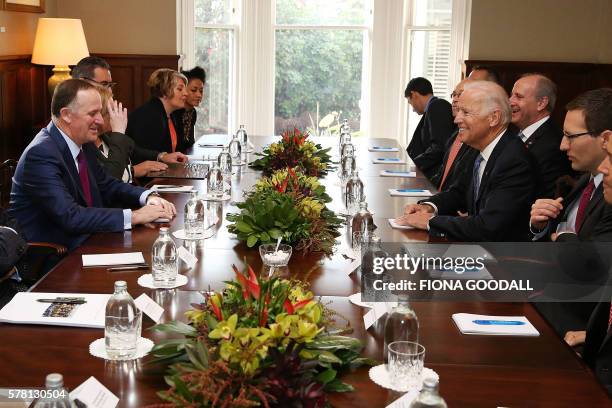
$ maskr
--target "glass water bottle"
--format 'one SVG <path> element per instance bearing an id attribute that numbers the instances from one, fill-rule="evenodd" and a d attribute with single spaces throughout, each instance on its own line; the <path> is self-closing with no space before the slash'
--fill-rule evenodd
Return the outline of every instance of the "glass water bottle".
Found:
<path id="1" fill-rule="evenodd" d="M 184 210 L 184 224 L 185 234 L 187 238 L 195 238 L 203 236 L 205 225 L 205 202 L 198 198 L 198 191 L 190 191 L 190 198 L 186 204 Z"/>
<path id="2" fill-rule="evenodd" d="M 170 235 L 168 228 L 162 227 L 159 231 L 159 236 L 152 246 L 152 273 L 154 286 L 162 288 L 174 286 L 178 272 L 178 258 L 176 245 Z"/>
<path id="3" fill-rule="evenodd" d="M 125 281 L 116 281 L 114 287 L 114 293 L 107 302 L 105 318 L 105 339 L 106 353 L 110 359 L 130 359 L 135 356 L 137 348 L 137 342 L 140 335 L 141 314 L 137 308 L 133 299 L 127 291 L 127 285 Z"/>
<path id="4" fill-rule="evenodd" d="M 447 408 L 447 404 L 444 400 L 439 394 L 438 388 L 439 384 L 438 380 L 431 378 L 426 378 L 423 382 L 423 387 L 416 399 L 410 404 L 409 408 Z"/>
<path id="5" fill-rule="evenodd" d="M 364 189 L 363 182 L 359 179 L 358 171 L 354 171 L 350 178 L 347 182 L 345 188 L 345 203 L 347 211 L 350 215 L 354 214 L 358 211 L 359 207 L 359 203 L 365 200 Z"/>
<path id="6" fill-rule="evenodd" d="M 68 390 L 64 387 L 62 374 L 57 373 L 51 373 L 46 376 L 45 385 L 45 389 L 40 393 L 41 397 L 37 399 L 33 407 L 36 408 L 71 408 L 71 404 Z"/>
<path id="7" fill-rule="evenodd" d="M 242 150 L 241 141 L 236 133 L 232 138 L 232 139 L 229 145 L 229 153 L 231 157 L 233 167 L 234 166 L 240 166 L 242 163 Z"/>
<path id="8" fill-rule="evenodd" d="M 388 361 L 388 345 L 395 341 L 409 341 L 418 343 L 419 325 L 417 315 L 410 305 L 408 295 L 400 294 L 398 297 L 398 303 L 387 316 L 384 331 L 384 346 L 383 355 L 385 363 Z"/>

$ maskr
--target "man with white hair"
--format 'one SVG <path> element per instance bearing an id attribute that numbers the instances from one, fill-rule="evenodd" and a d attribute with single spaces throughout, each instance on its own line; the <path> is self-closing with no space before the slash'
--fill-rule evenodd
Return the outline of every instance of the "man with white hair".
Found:
<path id="1" fill-rule="evenodd" d="M 458 126 L 461 141 L 479 151 L 475 161 L 471 178 L 467 178 L 463 183 L 456 183 L 447 190 L 417 204 L 407 205 L 403 216 L 397 219 L 399 224 L 428 230 L 431 236 L 442 237 L 457 241 L 521 241 L 527 238 L 528 230 L 521 222 L 529 219 L 529 208 L 533 198 L 535 183 L 532 173 L 533 165 L 530 156 L 521 140 L 506 130 L 512 116 L 507 94 L 499 85 L 486 81 L 471 81 L 465 84 L 464 91 L 459 99 L 455 122 Z"/>

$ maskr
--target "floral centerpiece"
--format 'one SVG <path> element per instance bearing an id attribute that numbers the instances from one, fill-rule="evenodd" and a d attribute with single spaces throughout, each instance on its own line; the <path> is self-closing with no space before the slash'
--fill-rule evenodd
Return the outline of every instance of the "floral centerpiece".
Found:
<path id="1" fill-rule="evenodd" d="M 275 279 L 259 280 L 249 266 L 247 276 L 234 267 L 237 280 L 229 281 L 222 292 L 204 294 L 204 301 L 186 313 L 189 323 L 175 322 L 156 325 L 153 330 L 182 335 L 183 338 L 162 340 L 151 351 L 158 361 L 172 361 L 165 379 L 170 388 L 157 394 L 168 403 L 160 406 L 177 407 L 328 407 L 326 392 L 351 392 L 354 387 L 341 381 L 338 376 L 346 371 L 364 364 L 375 364 L 359 355 L 363 345 L 359 340 L 341 335 L 342 331 L 332 329 L 334 314 L 313 296 L 304 282 Z"/>
<path id="2" fill-rule="evenodd" d="M 237 235 L 238 239 L 245 241 L 249 248 L 261 243 L 271 243 L 282 237 L 283 241 L 294 246 L 296 250 L 311 251 L 321 251 L 328 255 L 332 253 L 336 238 L 340 235 L 339 230 L 342 220 L 326 207 L 326 203 L 332 200 L 325 192 L 325 187 L 313 176 L 307 176 L 300 172 L 288 168 L 274 172 L 270 177 L 264 177 L 257 182 L 253 191 L 247 194 L 244 202 L 237 205 L 241 212 L 236 214 L 227 214 L 227 220 L 233 223 L 228 226 L 228 231 Z"/>
<path id="3" fill-rule="evenodd" d="M 273 143 L 262 151 L 264 152 L 255 154 L 261 157 L 250 163 L 250 166 L 263 171 L 266 176 L 277 170 L 289 167 L 299 169 L 304 175 L 319 177 L 324 176 L 330 170 L 332 161 L 329 154 L 330 148 L 324 149 L 320 145 L 308 140 L 308 133 L 304 133 L 295 127 L 293 130 L 285 130 L 280 141 Z"/>

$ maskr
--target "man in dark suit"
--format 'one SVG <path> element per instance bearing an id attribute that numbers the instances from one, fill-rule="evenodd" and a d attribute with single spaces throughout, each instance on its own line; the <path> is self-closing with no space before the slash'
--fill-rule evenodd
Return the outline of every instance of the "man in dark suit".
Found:
<path id="1" fill-rule="evenodd" d="M 451 106 L 447 101 L 433 96 L 433 89 L 431 84 L 426 78 L 418 77 L 410 80 L 405 90 L 405 96 L 415 112 L 422 116 L 417 126 L 407 149 L 408 154 L 417 167 L 430 179 L 435 175 L 441 165 L 447 141 L 453 131 L 453 122 Z"/>
<path id="2" fill-rule="evenodd" d="M 536 170 L 537 179 L 536 198 L 554 198 L 556 182 L 561 176 L 572 174 L 570 164 L 566 156 L 559 149 L 562 133 L 549 116 L 554 109 L 556 101 L 556 85 L 548 78 L 543 75 L 535 73 L 524 75 L 515 82 L 510 99 L 510 104 L 512 111 L 512 122 L 519 130 L 519 136 L 533 157 Z"/>
<path id="3" fill-rule="evenodd" d="M 455 120 L 459 128 L 459 139 L 480 152 L 473 165 L 472 176 L 468 183 L 455 183 L 449 189 L 417 204 L 407 205 L 404 215 L 397 220 L 401 224 L 429 230 L 430 235 L 461 241 L 520 241 L 526 238 L 527 228 L 520 225 L 521 218 L 526 224 L 529 214 L 529 205 L 533 200 L 534 183 L 532 172 L 533 167 L 528 152 L 520 140 L 507 131 L 511 113 L 507 95 L 499 85 L 485 81 L 473 81 L 465 84 L 465 89 L 459 100 L 458 113 Z"/>
<path id="4" fill-rule="evenodd" d="M 10 213 L 21 226 L 26 240 L 57 243 L 73 249 L 85 240 L 89 234 L 96 232 L 122 231 L 136 225 L 150 222 L 159 218 L 171 218 L 177 213 L 173 205 L 147 190 L 124 183 L 112 177 L 97 163 L 94 143 L 102 121 L 100 95 L 95 86 L 83 80 L 71 79 L 59 84 L 54 93 L 51 106 L 52 120 L 46 128 L 42 129 L 22 154 L 14 174 L 10 203 Z M 139 210 L 122 209 L 141 206 Z M 107 208 L 118 205 L 123 208 Z"/>
<path id="5" fill-rule="evenodd" d="M 438 186 L 438 191 L 446 191 L 456 182 L 462 178 L 471 176 L 472 168 L 474 161 L 478 154 L 477 150 L 462 142 L 458 136 L 459 130 L 455 129 L 448 140 L 443 159 L 442 164 L 435 175 L 431 179 L 432 184 Z M 452 101 L 451 105 L 453 117 L 457 116 L 459 98 L 464 90 L 464 85 L 470 79 L 464 79 L 457 84 L 451 95 Z"/>
<path id="6" fill-rule="evenodd" d="M 584 341 L 583 359 L 593 370 L 599 381 L 607 388 L 608 392 L 612 395 L 612 331 L 610 325 L 610 319 L 612 315 L 611 301 L 612 295 L 610 288 L 612 282 L 608 282 L 607 289 L 601 302 L 596 306 L 591 315 L 586 328 L 586 332 L 569 332 L 566 336 L 566 341 L 573 346 L 579 344 Z M 612 88 L 590 91 L 591 108 L 599 111 L 597 116 L 585 112 L 586 122 L 584 129 L 598 135 L 603 141 L 603 148 L 606 156 L 599 167 L 599 171 L 603 176 L 603 195 L 607 205 L 612 205 Z"/>

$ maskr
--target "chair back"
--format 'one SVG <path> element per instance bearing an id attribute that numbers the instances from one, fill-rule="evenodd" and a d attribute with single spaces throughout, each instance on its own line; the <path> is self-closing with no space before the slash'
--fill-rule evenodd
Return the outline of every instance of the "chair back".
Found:
<path id="1" fill-rule="evenodd" d="M 10 199 L 10 194 L 12 186 L 12 179 L 17 165 L 17 161 L 13 159 L 8 159 L 1 164 L 0 165 L 0 207 L 4 208 L 8 208 Z"/>

